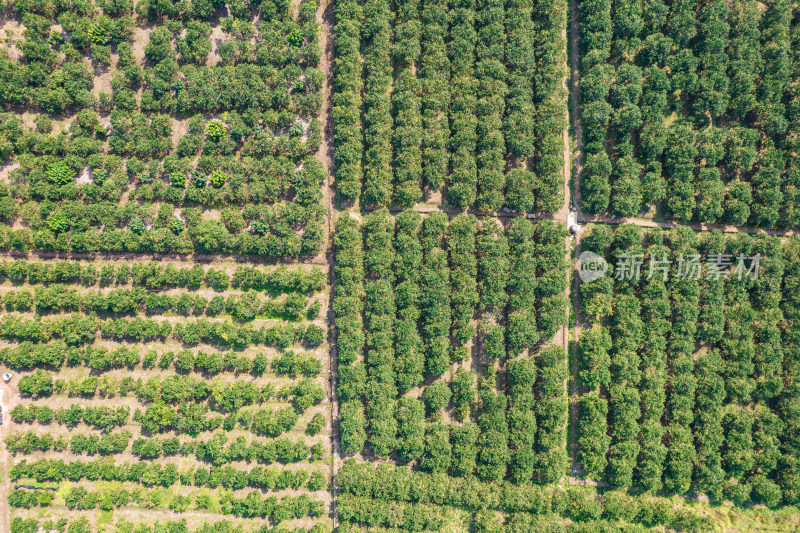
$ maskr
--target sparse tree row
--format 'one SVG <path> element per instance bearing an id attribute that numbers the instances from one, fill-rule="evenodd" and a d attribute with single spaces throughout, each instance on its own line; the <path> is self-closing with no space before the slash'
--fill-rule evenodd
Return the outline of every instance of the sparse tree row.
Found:
<path id="1" fill-rule="evenodd" d="M 164 409 L 164 405 L 177 405 L 186 403 L 203 404 L 210 410 L 233 415 L 229 423 L 236 423 L 237 412 L 240 408 L 272 401 L 292 403 L 299 414 L 321 401 L 324 397 L 324 390 L 310 378 L 304 378 L 296 383 L 284 383 L 279 389 L 274 382 L 260 387 L 254 380 L 229 383 L 221 377 L 211 380 L 183 375 L 158 376 L 142 380 L 125 379 L 121 380 L 106 375 L 103 380 L 94 375 L 80 376 L 67 381 L 38 368 L 34 373 L 22 376 L 19 387 L 21 394 L 30 398 L 41 399 L 55 395 L 91 399 L 97 396 L 105 397 L 126 396 L 134 397 L 147 406 L 144 412 L 145 418 L 154 420 L 154 414 Z M 60 411 L 35 403 L 26 406 L 18 405 L 10 411 L 15 419 L 36 419 L 43 423 L 49 422 L 40 414 L 57 415 Z M 249 415 L 238 417 L 242 426 L 255 426 L 252 421 L 260 419 L 261 413 L 251 411 Z M 70 417 L 54 416 L 61 423 L 71 425 Z M 152 425 L 148 431 L 164 429 Z M 78 411 L 75 420 L 81 419 Z"/>
<path id="2" fill-rule="evenodd" d="M 752 0 L 696 2 L 692 0 L 676 2 L 627 0 L 621 3 L 588 0 L 579 2 L 581 46 L 581 111 L 587 160 L 581 182 L 583 209 L 590 213 L 606 213 L 629 217 L 648 210 L 680 221 L 768 227 L 795 228 L 799 223 L 797 201 L 797 173 L 792 163 L 795 144 L 797 60 L 790 48 L 797 38 L 796 15 L 789 1 L 775 0 L 761 6 Z"/>
<path id="3" fill-rule="evenodd" d="M 258 491 L 253 491 L 241 499 L 231 495 L 226 500 L 228 505 L 224 514 L 245 518 L 263 518 L 276 525 L 286 520 L 308 517 L 314 518 L 324 515 L 324 504 L 320 501 L 313 500 L 306 495 L 263 498 Z M 150 500 L 147 487 L 137 487 L 132 489 L 120 488 L 91 491 L 81 486 L 71 488 L 64 496 L 65 504 L 69 509 L 83 511 L 98 509 L 109 511 L 122 508 L 148 505 Z M 13 508 L 49 507 L 52 502 L 53 496 L 51 492 L 39 490 L 14 489 L 8 495 L 9 505 Z M 198 494 L 197 499 L 190 496 L 173 499 L 170 503 L 174 511 L 181 511 L 200 498 L 200 505 L 207 508 L 211 503 Z"/>
<path id="4" fill-rule="evenodd" d="M 34 460 L 51 451 L 67 456 L 123 454 L 129 449 L 138 459 L 130 476 L 110 467 L 106 461 L 82 472 L 73 461 L 69 479 L 97 482 L 141 482 L 155 493 L 175 483 L 176 467 L 151 469 L 143 459 L 179 455 L 220 466 L 232 461 L 271 463 L 307 463 L 319 461 L 329 453 L 321 434 L 329 423 L 320 405 L 327 393 L 317 378 L 323 365 L 317 355 L 286 350 L 269 359 L 265 353 L 241 354 L 248 344 L 261 342 L 294 344 L 311 330 L 278 324 L 262 330 L 203 320 L 175 323 L 147 318 L 120 318 L 127 313 L 135 315 L 137 310 L 107 307 L 108 320 L 99 320 L 94 313 L 49 319 L 38 316 L 48 310 L 42 305 L 52 298 L 70 298 L 70 292 L 60 285 L 38 286 L 44 280 L 79 279 L 90 285 L 97 283 L 83 262 L 5 262 L 17 280 L 30 282 L 36 316 L 29 320 L 10 313 L 3 316 L 3 333 L 13 344 L 2 349 L 2 365 L 14 370 L 14 378 L 21 397 L 5 415 L 17 428 L 3 443 L 14 456 L 11 469 L 32 454 Z M 271 481 L 275 467 L 268 475 L 242 478 L 241 472 L 204 471 L 197 478 L 183 477 L 180 483 L 204 488 L 203 494 L 144 496 L 135 487 L 128 498 L 121 491 L 95 490 L 91 485 L 57 494 L 19 489 L 6 495 L 12 509 L 55 506 L 84 511 L 98 507 L 107 511 L 118 507 L 168 509 L 179 514 L 189 510 L 245 517 L 264 516 L 276 524 L 297 516 L 322 517 L 326 504 L 312 494 L 293 495 L 289 500 L 299 515 L 272 514 L 279 502 L 256 492 L 276 489 L 278 481 Z M 158 280 L 145 274 L 159 274 L 158 262 L 134 264 L 135 275 L 119 282 Z M 273 271 L 272 286 L 303 288 L 303 280 L 280 269 Z M 228 352 L 173 348 L 176 340 L 185 344 L 216 344 L 230 347 Z M 225 487 L 232 483 L 255 488 L 255 496 L 228 498 Z M 250 267 L 237 271 L 239 282 L 256 281 L 263 271 Z M 113 296 L 120 291 L 143 291 L 142 287 L 111 289 L 105 297 L 118 303 L 126 301 Z M 318 479 L 313 486 L 304 483 L 296 488 L 301 492 L 319 490 L 326 482 Z M 99 338 L 114 338 L 120 345 L 100 346 Z M 314 344 L 324 341 L 324 330 L 316 328 Z M 134 372 L 157 371 L 156 375 L 136 379 Z M 34 478 L 51 475 L 58 467 L 52 465 Z M 133 342 L 151 345 L 148 351 L 129 346 Z M 237 498 L 248 504 L 250 511 L 241 511 Z M 315 438 L 310 446 L 297 433 Z M 201 269 L 183 269 L 184 273 L 203 274 Z M 181 442 L 176 435 L 197 437 Z M 192 282 L 199 284 L 203 276 L 194 276 Z M 64 477 L 52 479 L 56 483 L 67 482 Z M 119 500 L 109 500 L 108 494 L 119 496 Z M 80 372 L 85 365 L 92 373 Z M 59 289 L 61 296 L 49 294 Z"/>
<path id="5" fill-rule="evenodd" d="M 321 269 L 314 267 L 310 269 L 281 267 L 269 270 L 239 264 L 232 275 L 227 274 L 224 269 L 206 268 L 196 263 L 190 268 L 154 261 L 146 262 L 107 262 L 97 266 L 92 262 L 63 260 L 52 262 L 17 259 L 0 261 L 0 279 L 8 279 L 14 284 L 74 284 L 86 287 L 131 285 L 152 290 L 179 288 L 199 289 L 204 286 L 221 291 L 230 288 L 263 291 L 271 293 L 311 293 L 321 291 L 325 286 L 325 276 Z"/>
<path id="6" fill-rule="evenodd" d="M 328 483 L 324 471 L 314 469 L 309 476 L 308 470 L 302 469 L 295 471 L 283 470 L 273 467 L 256 467 L 248 472 L 229 465 L 222 467 L 190 467 L 180 472 L 173 464 L 168 463 L 163 465 L 156 462 L 124 463 L 108 462 L 101 459 L 68 461 L 49 459 L 41 459 L 34 461 L 23 460 L 11 467 L 10 476 L 14 481 L 31 479 L 40 483 L 53 481 L 60 482 L 64 480 L 77 481 L 85 480 L 92 481 L 99 479 L 106 481 L 130 481 L 148 486 L 171 486 L 179 482 L 192 486 L 223 487 L 235 490 L 247 487 L 271 490 L 275 490 L 308 488 L 313 491 L 319 490 Z"/>
<path id="7" fill-rule="evenodd" d="M 563 131 L 565 126 L 564 57 L 565 5 L 534 5 L 534 1 L 464 0 L 406 0 L 395 2 L 346 3 L 341 16 L 337 16 L 337 44 L 336 87 L 334 120 L 338 195 L 347 200 L 359 199 L 367 205 L 409 207 L 429 197 L 449 205 L 495 212 L 505 207 L 519 212 L 554 212 L 563 204 Z M 365 144 L 349 140 L 358 125 L 357 107 L 361 103 L 363 112 Z M 361 32 L 361 49 L 354 47 L 356 25 Z M 364 57 L 362 79 L 356 80 L 361 53 Z M 359 151 L 365 174 L 356 171 Z M 363 86 L 363 104 L 357 99 Z"/>
<path id="8" fill-rule="evenodd" d="M 158 401 L 149 405 L 145 413 L 135 413 L 133 423 L 139 422 L 142 428 L 149 433 L 174 432 L 193 435 L 222 428 L 226 430 L 241 429 L 253 434 L 275 438 L 294 429 L 298 422 L 298 413 L 290 407 L 280 409 L 264 408 L 252 410 L 242 410 L 240 419 L 235 415 L 228 419 L 208 413 L 208 408 L 205 404 L 190 403 L 181 405 L 176 409 Z M 32 424 L 37 423 L 46 424 L 51 427 L 59 425 L 72 428 L 82 423 L 91 428 L 104 431 L 117 427 L 121 427 L 131 422 L 127 408 L 119 408 L 115 411 L 106 407 L 82 407 L 78 404 L 70 404 L 69 408 L 53 410 L 46 406 L 38 406 L 34 404 L 28 407 L 18 406 L 11 411 L 12 418 L 17 423 Z"/>
<path id="9" fill-rule="evenodd" d="M 564 321 L 565 253 L 564 229 L 548 220 L 535 224 L 525 218 L 516 218 L 506 230 L 496 220 L 479 220 L 463 213 L 449 220 L 441 211 L 423 216 L 409 209 L 393 218 L 386 209 L 366 214 L 362 223 L 343 215 L 337 224 L 336 246 L 338 278 L 348 284 L 340 289 L 351 310 L 336 315 L 338 336 L 358 320 L 363 320 L 365 364 L 339 361 L 340 397 L 342 404 L 342 445 L 346 453 L 359 452 L 366 446 L 378 456 L 389 456 L 396 451 L 404 462 L 417 462 L 423 471 L 500 481 L 508 478 L 528 482 L 552 483 L 566 473 L 566 358 L 562 347 L 544 347 Z M 523 339 L 517 348 L 506 348 L 506 314 L 513 299 L 525 302 L 525 313 L 515 321 L 515 334 Z M 536 312 L 550 313 L 549 303 L 554 297 L 560 299 L 561 313 L 543 321 L 549 328 L 537 331 Z M 350 266 L 360 254 L 359 234 L 363 240 L 363 294 Z M 502 372 L 507 353 L 511 359 L 508 368 L 508 390 L 498 389 L 498 361 Z M 460 363 L 476 360 L 483 366 L 479 373 Z M 518 269 L 516 284 L 507 281 L 516 264 Z M 349 349 L 353 334 L 344 338 L 340 348 Z M 363 297 L 363 318 L 354 310 Z M 356 426 L 347 417 L 353 412 L 361 425 Z M 551 277 L 550 268 L 559 272 Z"/>
<path id="10" fill-rule="evenodd" d="M 612 267 L 605 278 L 581 285 L 581 313 L 592 322 L 579 340 L 579 384 L 582 391 L 578 446 L 583 475 L 618 486 L 681 494 L 697 491 L 716 501 L 728 500 L 742 506 L 750 502 L 772 506 L 797 503 L 797 456 L 792 405 L 794 398 L 793 283 L 796 240 L 782 242 L 767 235 L 726 237 L 720 231 L 697 234 L 685 228 L 665 232 L 624 225 L 613 231 L 607 226 L 593 226 L 582 246 L 606 258 Z M 755 268 L 752 257 L 760 257 Z"/>
<path id="11" fill-rule="evenodd" d="M 244 527 L 229 520 L 209 521 L 191 528 L 185 520 L 162 520 L 155 523 L 135 523 L 120 517 L 114 524 L 119 532 L 132 533 L 159 533 L 165 530 L 173 533 L 246 533 Z M 79 517 L 72 520 L 66 518 L 43 520 L 45 519 L 14 517 L 11 522 L 11 533 L 29 533 L 41 527 L 46 531 L 52 530 L 63 531 L 68 527 L 69 533 L 89 533 L 93 531 L 91 524 L 86 517 Z M 287 529 L 282 523 L 273 528 L 268 525 L 264 525 L 251 531 L 259 533 L 298 531 L 313 533 L 323 533 L 327 530 L 325 524 L 319 523 L 308 529 L 297 528 Z M 282 507 L 280 513 L 284 513 L 285 507 Z"/>
<path id="12" fill-rule="evenodd" d="M 25 485 L 25 479 L 49 478 L 57 485 L 83 480 L 80 489 L 67 487 L 60 493 L 17 487 L 6 495 L 14 519 L 24 515 L 24 509 L 50 506 L 52 516 L 58 520 L 64 508 L 86 514 L 91 509 L 128 508 L 140 527 L 150 527 L 136 513 L 142 508 L 167 510 L 179 514 L 189 511 L 249 518 L 260 515 L 274 525 L 298 517 L 319 519 L 326 513 L 324 499 L 313 494 L 326 486 L 324 477 L 311 484 L 285 479 L 293 474 L 278 463 L 316 463 L 329 456 L 326 410 L 319 405 L 327 395 L 320 376 L 325 352 L 245 350 L 253 344 L 278 344 L 288 347 L 304 341 L 318 347 L 324 340 L 324 330 L 315 324 L 278 322 L 254 328 L 247 317 L 275 304 L 254 290 L 216 295 L 239 322 L 184 318 L 171 322 L 167 307 L 139 308 L 140 296 L 169 296 L 146 288 L 170 289 L 179 304 L 188 295 L 197 303 L 197 289 L 204 286 L 223 290 L 231 286 L 290 292 L 287 298 L 306 301 L 305 292 L 318 292 L 322 271 L 293 267 L 266 269 L 249 266 L 209 268 L 182 268 L 158 262 L 107 263 L 75 260 L 37 261 L 14 260 L 1 263 L 6 286 L 4 303 L 15 308 L 2 316 L 2 336 L 8 341 L 0 354 L 0 364 L 11 370 L 19 397 L 4 415 L 16 428 L 2 443 L 12 455 L 10 469 L 53 452 L 66 459 L 17 476 L 17 484 Z M 83 468 L 76 456 L 116 455 L 133 453 L 135 461 L 126 472 L 104 460 Z M 154 467 L 146 460 L 175 456 L 184 461 L 212 462 L 216 468 L 193 471 L 161 462 Z M 263 494 L 291 481 L 299 493 L 283 499 Z M 275 464 L 269 471 L 240 465 L 236 471 L 218 468 L 231 462 Z M 169 489 L 181 474 L 180 483 L 203 490 L 178 494 Z M 253 496 L 227 493 L 233 486 L 253 488 Z M 124 490 L 98 484 L 130 483 Z M 49 313 L 64 309 L 75 310 L 71 315 Z M 103 290 L 81 289 L 98 286 L 117 285 Z"/>
<path id="13" fill-rule="evenodd" d="M 233 462 L 252 462 L 268 465 L 277 463 L 290 464 L 319 460 L 325 455 L 325 447 L 320 443 L 308 444 L 302 439 L 295 440 L 283 437 L 271 439 L 238 437 L 231 440 L 221 432 L 208 439 L 193 437 L 182 439 L 175 437 L 143 437 L 132 440 L 130 451 L 133 456 L 143 459 L 153 459 L 179 456 L 194 457 L 199 461 L 207 462 L 215 467 L 220 467 Z M 69 437 L 62 435 L 55 437 L 48 433 L 40 434 L 31 429 L 24 433 L 16 430 L 7 437 L 6 444 L 12 454 L 29 455 L 39 452 L 64 452 L 69 449 L 74 455 L 93 456 L 98 454 L 108 456 L 125 453 L 133 435 L 128 430 L 106 431 L 99 435 L 95 433 L 74 433 Z"/>
<path id="14" fill-rule="evenodd" d="M 115 347 L 89 345 L 84 347 L 73 346 L 61 341 L 38 343 L 24 341 L 17 345 L 0 349 L 0 360 L 10 368 L 18 370 L 30 370 L 38 367 L 58 369 L 64 366 L 71 367 L 82 365 L 98 373 L 121 368 L 133 369 L 139 365 L 145 370 L 157 368 L 166 370 L 173 366 L 176 371 L 184 373 L 195 371 L 210 377 L 225 372 L 258 376 L 271 371 L 277 375 L 298 376 L 314 376 L 320 373 L 323 364 L 311 354 L 289 350 L 281 350 L 280 355 L 270 360 L 265 353 L 261 352 L 252 357 L 241 354 L 234 350 L 208 352 L 201 350 L 195 352 L 187 348 L 179 350 L 149 349 L 142 355 L 139 350 L 123 344 Z M 107 383 L 115 384 L 117 378 L 109 377 Z M 127 387 L 124 377 L 120 383 L 120 388 Z M 101 375 L 100 384 L 105 379 Z"/>
<path id="15" fill-rule="evenodd" d="M 324 341 L 324 330 L 316 324 L 299 325 L 281 324 L 257 327 L 250 324 L 238 324 L 229 319 L 217 321 L 204 318 L 172 324 L 169 320 L 137 317 L 131 318 L 121 317 L 102 320 L 93 314 L 86 316 L 74 313 L 68 316 L 53 318 L 28 318 L 18 315 L 4 315 L 0 320 L 0 337 L 13 342 L 47 342 L 59 339 L 72 346 L 80 346 L 93 343 L 99 332 L 102 338 L 130 342 L 163 341 L 169 338 L 191 345 L 206 344 L 242 349 L 251 346 L 267 345 L 285 348 L 297 343 L 304 343 L 316 347 Z"/>
<path id="16" fill-rule="evenodd" d="M 47 287 L 36 287 L 33 291 L 25 289 L 7 291 L 2 296 L 5 312 L 29 312 L 33 310 L 42 315 L 73 312 L 96 313 L 101 315 L 172 314 L 183 316 L 230 316 L 241 322 L 249 322 L 257 319 L 278 318 L 299 322 L 308 316 L 315 317 L 319 311 L 319 303 L 310 307 L 305 296 L 295 293 L 285 298 L 260 298 L 254 290 L 239 294 L 217 295 L 210 299 L 188 293 L 177 296 L 156 292 L 149 292 L 140 286 L 132 289 L 121 288 L 104 291 L 81 291 L 58 283 Z"/>

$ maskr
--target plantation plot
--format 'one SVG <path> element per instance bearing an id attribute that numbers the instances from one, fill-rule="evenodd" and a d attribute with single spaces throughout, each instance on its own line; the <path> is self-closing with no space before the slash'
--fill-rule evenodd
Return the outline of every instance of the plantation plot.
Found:
<path id="1" fill-rule="evenodd" d="M 327 306 L 326 275 L 319 267 L 253 267 L 219 260 L 210 264 L 145 262 L 7 260 L 0 262 L 4 314 L 0 321 L 0 363 L 15 373 L 11 387 L 17 394 L 3 402 L 10 408 L 4 432 L 10 487 L 8 494 L 14 531 L 41 521 L 39 509 L 46 508 L 50 525 L 66 519 L 78 531 L 95 531 L 102 523 L 114 524 L 117 532 L 133 526 L 152 527 L 153 523 L 184 513 L 193 527 L 230 517 L 256 531 L 279 525 L 327 530 L 331 430 L 324 320 Z"/>
<path id="2" fill-rule="evenodd" d="M 495 212 L 504 207 L 517 211 L 555 212 L 563 203 L 563 133 L 565 126 L 565 94 L 562 84 L 565 76 L 564 37 L 566 5 L 562 2 L 442 0 L 374 1 L 345 0 L 335 3 L 335 91 L 332 111 L 337 192 L 343 200 L 359 200 L 366 205 L 410 207 L 421 201 L 463 208 L 473 206 L 482 211 Z"/>
<path id="3" fill-rule="evenodd" d="M 566 431 L 567 407 L 564 384 L 567 370 L 564 348 L 549 343 L 565 320 L 566 297 L 565 229 L 552 221 L 531 222 L 528 218 L 514 218 L 505 228 L 496 221 L 461 214 L 449 220 L 443 212 L 433 212 L 424 217 L 410 209 L 392 217 L 385 209 L 365 215 L 362 223 L 345 213 L 337 220 L 335 233 L 336 283 L 333 301 L 338 352 L 338 383 L 341 447 L 343 452 L 413 464 L 425 472 L 484 480 L 554 483 L 567 471 Z"/>
<path id="4" fill-rule="evenodd" d="M 578 448 L 583 475 L 618 486 L 681 494 L 693 491 L 706 495 L 714 501 L 729 500 L 741 505 L 751 502 L 773 506 L 797 503 L 797 423 L 793 405 L 797 402 L 794 287 L 797 242 L 763 235 L 725 237 L 720 232 L 695 233 L 687 229 L 644 232 L 636 226 L 622 225 L 613 232 L 606 226 L 596 226 L 583 241 L 583 248 L 605 257 L 612 267 L 604 278 L 581 285 L 581 313 L 591 324 L 580 334 L 579 353 L 580 418 Z M 639 278 L 626 266 L 632 257 L 642 264 Z"/>
<path id="5" fill-rule="evenodd" d="M 0 154 L 0 248 L 22 253 L 0 261 L 0 366 L 15 375 L 4 388 L 2 531 L 67 530 L 71 532 L 247 532 L 279 529 L 330 530 L 331 420 L 325 316 L 328 308 L 327 269 L 321 267 L 327 227 L 322 189 L 328 172 L 315 155 L 322 142 L 323 72 L 316 2 L 182 2 L 110 2 L 10 2 L 4 15 L 5 48 L 0 55 Z"/>
<path id="6" fill-rule="evenodd" d="M 593 533 L 800 530 L 800 440 L 796 306 L 799 241 L 771 236 L 795 227 L 798 8 L 785 0 L 687 2 L 490 0 L 6 0 L 0 19 L 0 397 L 0 533 L 286 533 L 435 531 Z M 617 215 L 639 225 L 582 226 L 586 212 L 607 223 Z M 689 223 L 755 226 L 695 233 Z M 574 70 L 566 93 L 567 43 Z"/>
<path id="7" fill-rule="evenodd" d="M 581 181 L 582 209 L 588 213 L 607 213 L 628 218 L 643 212 L 680 221 L 787 228 L 798 227 L 797 129 L 798 51 L 797 6 L 781 0 L 762 3 L 750 0 L 694 2 L 672 2 L 627 0 L 620 2 L 580 0 L 580 110 L 585 148 L 585 166 Z"/>
<path id="8" fill-rule="evenodd" d="M 317 66 L 321 56 L 315 2 L 301 2 L 299 6 L 239 3 L 224 11 L 208 1 L 179 4 L 139 1 L 134 12 L 131 2 L 80 2 L 70 6 L 48 3 L 20 4 L 9 15 L 21 22 L 20 31 L 9 35 L 11 47 L 20 52 L 19 58 L 0 57 L 0 101 L 5 111 L 13 106 L 25 113 L 0 113 L 0 154 L 11 163 L 4 171 L 0 195 L 0 246 L 5 249 L 26 250 L 235 253 L 280 257 L 311 256 L 320 252 L 325 238 L 321 188 L 327 171 L 313 155 L 321 143 L 320 111 L 324 76 Z"/>

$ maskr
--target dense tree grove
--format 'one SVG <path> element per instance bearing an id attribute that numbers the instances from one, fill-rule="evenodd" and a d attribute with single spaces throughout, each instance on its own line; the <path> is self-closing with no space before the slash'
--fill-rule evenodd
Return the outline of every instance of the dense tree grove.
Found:
<path id="1" fill-rule="evenodd" d="M 398 2 L 336 2 L 333 114 L 337 192 L 343 200 L 360 200 L 367 205 L 410 207 L 441 190 L 443 202 L 461 208 L 473 206 L 482 211 L 495 212 L 505 207 L 520 212 L 553 212 L 563 205 L 563 133 L 566 126 L 566 110 L 564 98 L 566 4 L 524 0 L 512 3 L 493 0 L 405 0 Z"/>
<path id="2" fill-rule="evenodd" d="M 422 215 L 409 209 L 394 216 L 384 209 L 370 212 L 359 221 L 345 213 L 337 219 L 335 236 L 336 292 L 340 297 L 335 301 L 342 447 L 346 454 L 367 451 L 384 458 L 398 454 L 403 462 L 417 462 L 422 471 L 498 481 L 507 479 L 548 484 L 561 479 L 567 469 L 566 436 L 567 406 L 565 392 L 566 356 L 562 348 L 546 345 L 565 322 L 566 255 L 565 232 L 558 223 L 516 218 L 505 228 L 496 221 L 462 214 L 449 219 L 442 211 Z M 508 374 L 505 390 L 499 387 L 498 373 Z M 476 370 L 470 366 L 474 360 L 482 366 Z M 517 306 L 521 315 L 512 318 Z"/>
<path id="3" fill-rule="evenodd" d="M 581 285 L 581 312 L 592 320 L 590 327 L 581 333 L 579 348 L 579 383 L 583 393 L 580 404 L 579 457 L 584 475 L 618 486 L 681 494 L 696 490 L 715 501 L 728 500 L 740 505 L 752 502 L 772 507 L 797 503 L 796 452 L 793 443 L 791 404 L 793 397 L 792 323 L 794 239 L 783 242 L 766 235 L 726 237 L 718 231 L 696 234 L 687 228 L 642 231 L 638 226 L 622 225 L 612 232 L 607 226 L 594 226 L 582 246 L 605 257 L 612 267 L 607 278 Z"/>
<path id="4" fill-rule="evenodd" d="M 649 209 L 681 221 L 788 228 L 798 227 L 797 174 L 794 162 L 796 121 L 797 49 L 796 10 L 788 1 L 776 0 L 765 4 L 744 0 L 729 3 L 717 0 L 699 2 L 625 1 L 623 5 L 601 0 L 579 1 L 581 57 L 580 98 L 586 156 L 581 180 L 583 209 L 590 213 L 609 213 L 627 218 Z"/>

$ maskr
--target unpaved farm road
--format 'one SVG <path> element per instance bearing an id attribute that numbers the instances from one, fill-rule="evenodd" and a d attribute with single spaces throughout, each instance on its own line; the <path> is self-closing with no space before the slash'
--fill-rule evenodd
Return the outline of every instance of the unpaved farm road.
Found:
<path id="1" fill-rule="evenodd" d="M 560 329 L 556 341 L 564 347 L 565 365 L 569 372 L 570 366 L 570 338 L 569 322 L 572 309 L 570 299 L 570 285 L 572 265 L 572 255 L 571 246 L 574 238 L 569 234 L 571 197 L 570 187 L 572 172 L 572 154 L 570 142 L 570 120 L 569 105 L 565 109 L 563 137 L 563 155 L 564 201 L 562 207 L 555 215 L 555 220 L 564 224 L 567 232 L 565 239 L 565 263 L 568 267 L 565 272 L 566 280 L 564 292 L 566 305 L 564 323 Z M 563 70 L 564 76 L 562 83 L 565 95 L 571 95 L 570 88 L 572 84 L 571 67 L 569 61 L 569 50 L 570 45 L 567 25 L 568 21 L 564 21 L 562 33 L 564 59 Z M 567 440 L 563 443 L 570 457 L 569 465 L 572 470 L 571 438 L 573 423 L 571 410 L 566 420 Z M 568 399 L 570 395 L 570 378 L 568 373 L 564 380 L 564 392 Z"/>
<path id="2" fill-rule="evenodd" d="M 338 470 L 339 446 L 337 426 L 338 414 L 337 380 L 337 359 L 336 336 L 332 298 L 335 285 L 335 259 L 333 247 L 333 234 L 336 211 L 333 178 L 335 169 L 333 163 L 333 125 L 331 116 L 334 53 L 333 28 L 334 19 L 333 0 L 319 0 L 317 15 L 317 21 L 321 29 L 321 45 L 323 52 L 319 67 L 325 75 L 323 86 L 323 101 L 319 119 L 323 125 L 322 141 L 317 156 L 323 163 L 327 171 L 327 179 L 324 186 L 324 195 L 328 226 L 325 260 L 328 266 L 330 299 L 327 316 L 329 370 L 331 442 L 331 473 L 330 509 L 334 528 L 338 527 L 338 510 L 336 506 L 338 487 L 337 474 Z"/>
<path id="3" fill-rule="evenodd" d="M 6 438 L 12 431 L 14 427 L 14 423 L 10 415 L 10 410 L 19 402 L 19 392 L 12 378 L 12 382 L 6 383 L 0 380 L 0 406 L 2 406 L 3 419 L 3 423 L 0 427 L 0 462 L 2 465 L 2 481 L 0 493 L 0 532 L 10 532 L 10 511 L 8 503 L 8 496 L 10 493 L 11 485 L 9 475 L 10 459 L 10 455 L 7 447 L 4 443 Z"/>
<path id="4" fill-rule="evenodd" d="M 646 219 L 634 218 L 613 218 L 609 216 L 601 215 L 585 215 L 581 213 L 578 217 L 579 223 L 634 224 L 641 227 L 670 229 L 674 229 L 680 227 L 688 227 L 695 231 L 710 231 L 717 230 L 727 233 L 735 233 L 764 234 L 787 237 L 800 235 L 800 232 L 793 230 L 779 230 L 748 227 L 728 226 L 724 225 L 671 222 L 666 221 L 662 222 Z"/>
<path id="5" fill-rule="evenodd" d="M 570 191 L 569 182 L 565 183 L 565 194 L 571 193 L 572 205 L 580 206 L 580 174 L 582 170 L 583 144 L 583 134 L 582 123 L 579 111 L 579 57 L 577 0 L 569 0 L 568 11 L 569 37 L 569 64 L 570 72 L 569 95 L 571 112 L 569 116 L 575 147 L 571 155 L 572 171 L 572 187 Z M 573 270 L 571 302 L 574 321 L 572 339 L 571 363 L 568 367 L 570 383 L 569 396 L 569 432 L 568 436 L 569 468 L 569 483 L 573 482 L 573 476 L 580 471 L 577 459 L 577 434 L 579 415 L 578 405 L 579 399 L 578 382 L 577 349 L 581 326 L 579 311 L 579 281 L 575 264 L 580 253 L 580 231 L 575 236 L 573 256 L 570 266 Z"/>

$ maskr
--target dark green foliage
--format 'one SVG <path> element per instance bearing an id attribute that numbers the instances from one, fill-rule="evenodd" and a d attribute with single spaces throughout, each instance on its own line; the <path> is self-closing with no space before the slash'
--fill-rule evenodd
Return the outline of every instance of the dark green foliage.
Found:
<path id="1" fill-rule="evenodd" d="M 407 0 L 366 4 L 347 2 L 336 4 L 333 116 L 337 190 L 346 201 L 362 196 L 365 204 L 411 206 L 443 187 L 444 202 L 459 208 L 474 206 L 481 211 L 494 212 L 506 206 L 516 211 L 554 212 L 563 205 L 564 130 L 566 126 L 564 48 L 565 4 L 534 6 L 533 2 L 504 2 L 495 0 Z"/>
<path id="2" fill-rule="evenodd" d="M 672 231 L 650 230 L 644 236 L 637 226 L 621 225 L 612 233 L 596 227 L 582 244 L 603 255 L 613 264 L 640 253 L 642 278 L 627 280 L 619 273 L 611 283 L 596 282 L 581 284 L 582 304 L 594 326 L 582 333 L 579 348 L 580 384 L 593 389 L 582 396 L 578 447 L 584 473 L 622 487 L 637 486 L 649 491 L 702 492 L 715 501 L 730 500 L 739 505 L 758 501 L 772 506 L 794 490 L 794 460 L 784 454 L 794 448 L 780 446 L 777 435 L 790 419 L 782 420 L 788 411 L 775 408 L 774 400 L 787 385 L 776 378 L 778 366 L 794 349 L 790 334 L 779 347 L 776 325 L 793 304 L 781 304 L 780 281 L 792 288 L 792 273 L 785 268 L 793 254 L 793 243 L 784 243 L 783 252 L 772 236 L 725 236 L 718 231 L 698 235 L 684 227 Z M 761 252 L 759 277 L 740 273 L 740 259 Z M 699 269 L 692 273 L 689 261 L 697 256 Z M 781 463 L 790 468 L 784 475 L 777 473 Z M 787 433 L 784 443 L 793 442 Z"/>
<path id="3" fill-rule="evenodd" d="M 446 229 L 447 217 L 442 213 L 433 213 L 424 220 L 421 238 L 423 257 L 420 280 L 421 290 L 422 334 L 426 349 L 426 372 L 436 375 L 443 374 L 449 366 L 449 333 L 451 321 L 450 290 L 449 272 L 444 245 L 444 233 Z"/>
<path id="4" fill-rule="evenodd" d="M 644 205 L 678 220 L 769 227 L 796 227 L 795 184 L 781 186 L 779 176 L 789 166 L 785 156 L 793 151 L 793 113 L 780 98 L 793 77 L 787 50 L 797 37 L 789 31 L 790 9 L 786 2 L 777 2 L 759 12 L 751 2 L 680 2 L 667 8 L 663 3 L 628 0 L 622 3 L 579 1 L 581 58 L 581 110 L 586 157 L 581 180 L 583 209 L 591 213 L 609 212 L 619 216 L 636 216 Z M 781 209 L 790 216 L 779 217 Z"/>

